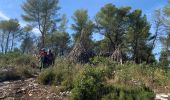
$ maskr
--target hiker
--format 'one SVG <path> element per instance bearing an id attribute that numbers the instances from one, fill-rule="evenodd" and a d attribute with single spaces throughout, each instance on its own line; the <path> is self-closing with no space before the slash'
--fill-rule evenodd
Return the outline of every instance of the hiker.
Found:
<path id="1" fill-rule="evenodd" d="M 41 69 L 47 67 L 48 63 L 47 53 L 44 48 L 40 50 L 40 62 L 41 66 L 40 64 L 40 72 L 41 70 Z"/>
<path id="2" fill-rule="evenodd" d="M 55 61 L 54 56 L 54 55 L 50 49 L 49 49 L 47 57 L 48 57 L 48 65 L 54 65 L 54 59 Z"/>

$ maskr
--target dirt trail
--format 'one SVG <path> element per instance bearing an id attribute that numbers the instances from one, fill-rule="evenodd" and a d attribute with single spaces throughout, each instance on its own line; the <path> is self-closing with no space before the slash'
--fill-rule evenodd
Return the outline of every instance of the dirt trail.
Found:
<path id="1" fill-rule="evenodd" d="M 37 83 L 36 84 L 35 78 L 28 78 L 30 79 L 23 80 L 11 81 L 1 82 L 0 85 L 0 100 L 67 100 L 66 96 L 70 94 L 69 90 L 68 92 L 63 92 L 63 93 L 61 92 L 58 94 L 51 92 L 50 91 L 50 86 L 47 86 L 41 85 Z"/>

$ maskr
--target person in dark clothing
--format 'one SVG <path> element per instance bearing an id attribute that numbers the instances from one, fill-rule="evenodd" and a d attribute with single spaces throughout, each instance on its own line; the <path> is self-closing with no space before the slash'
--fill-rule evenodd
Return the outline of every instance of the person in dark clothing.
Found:
<path id="1" fill-rule="evenodd" d="M 54 65 L 54 59 L 55 61 L 54 55 L 51 51 L 50 49 L 47 56 L 48 58 L 48 65 Z"/>
<path id="2" fill-rule="evenodd" d="M 47 51 L 46 53 L 45 49 L 41 49 L 40 52 L 40 72 L 41 70 L 41 69 L 47 67 L 48 63 Z"/>

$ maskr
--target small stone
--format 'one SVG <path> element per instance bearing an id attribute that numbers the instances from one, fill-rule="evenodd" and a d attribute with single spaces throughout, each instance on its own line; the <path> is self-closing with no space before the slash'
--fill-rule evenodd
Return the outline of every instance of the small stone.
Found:
<path id="1" fill-rule="evenodd" d="M 168 98 L 168 95 L 162 94 L 161 96 L 165 98 Z"/>
<path id="2" fill-rule="evenodd" d="M 66 95 L 69 95 L 71 93 L 68 91 L 67 90 Z"/>
<path id="3" fill-rule="evenodd" d="M 39 85 L 37 84 L 32 84 L 36 87 Z"/>
<path id="4" fill-rule="evenodd" d="M 11 82 L 7 81 L 2 83 L 6 84 L 9 84 Z"/>
<path id="5" fill-rule="evenodd" d="M 24 91 L 27 89 L 25 88 L 20 89 L 23 91 Z"/>
<path id="6" fill-rule="evenodd" d="M 30 96 L 32 96 L 31 92 L 29 95 Z"/>

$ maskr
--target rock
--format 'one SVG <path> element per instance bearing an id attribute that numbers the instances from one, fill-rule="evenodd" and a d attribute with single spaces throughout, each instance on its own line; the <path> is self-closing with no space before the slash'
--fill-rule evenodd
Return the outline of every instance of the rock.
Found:
<path id="1" fill-rule="evenodd" d="M 32 96 L 31 92 L 29 95 L 30 96 Z"/>
<path id="2" fill-rule="evenodd" d="M 35 87 L 37 87 L 39 85 L 35 83 L 35 84 L 32 85 Z"/>
<path id="3" fill-rule="evenodd" d="M 27 89 L 25 88 L 20 89 L 23 91 L 24 91 Z"/>
<path id="4" fill-rule="evenodd" d="M 160 95 L 164 98 L 168 98 L 168 95 L 164 94 Z"/>
<path id="5" fill-rule="evenodd" d="M 2 83 L 6 84 L 9 84 L 11 82 L 8 81 L 6 81 Z"/>
<path id="6" fill-rule="evenodd" d="M 156 95 L 155 99 L 158 100 L 169 100 L 170 98 L 169 92 L 168 94 L 162 93 L 159 94 L 156 94 Z"/>
<path id="7" fill-rule="evenodd" d="M 67 90 L 66 95 L 69 95 L 71 93 L 68 91 Z"/>

